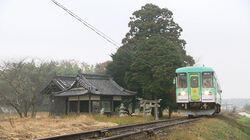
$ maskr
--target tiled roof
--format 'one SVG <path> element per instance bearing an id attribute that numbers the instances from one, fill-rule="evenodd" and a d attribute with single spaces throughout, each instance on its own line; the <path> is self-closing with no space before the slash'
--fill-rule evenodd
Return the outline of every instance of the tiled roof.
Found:
<path id="1" fill-rule="evenodd" d="M 51 81 L 58 86 L 61 90 L 60 92 L 53 93 L 53 95 L 58 96 L 74 96 L 86 94 L 86 93 L 100 95 L 109 95 L 128 96 L 134 95 L 137 93 L 127 90 L 126 90 L 118 85 L 111 77 L 106 75 L 88 74 L 80 74 L 74 77 L 58 76 L 57 76 Z"/>
<path id="2" fill-rule="evenodd" d="M 56 76 L 52 81 L 62 90 L 66 90 L 70 88 L 71 88 L 71 87 L 75 82 L 76 77 L 70 76 Z"/>
<path id="3" fill-rule="evenodd" d="M 110 76 L 110 78 L 104 77 L 102 78 L 98 76 L 97 77 L 91 76 L 93 77 L 87 77 L 86 75 L 86 78 L 90 84 L 94 86 L 97 90 L 92 91 L 95 93 L 99 92 L 97 93 L 104 95 L 122 95 L 127 96 L 132 94 L 132 95 L 136 93 L 134 92 L 128 91 L 124 89 L 114 82 L 111 78 Z"/>
<path id="4" fill-rule="evenodd" d="M 54 96 L 78 96 L 83 95 L 88 93 L 88 90 L 82 89 L 77 89 L 75 90 L 71 90 L 63 91 L 58 93 L 54 93 Z"/>

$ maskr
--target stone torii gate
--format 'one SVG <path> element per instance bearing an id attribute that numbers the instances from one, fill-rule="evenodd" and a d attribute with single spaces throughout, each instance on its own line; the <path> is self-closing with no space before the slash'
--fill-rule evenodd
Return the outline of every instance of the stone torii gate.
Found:
<path id="1" fill-rule="evenodd" d="M 140 107 L 144 108 L 143 109 L 143 117 L 146 117 L 146 114 L 151 112 L 151 108 L 154 108 L 154 119 L 157 120 L 159 119 L 158 114 L 158 107 L 160 107 L 160 106 L 159 104 L 162 99 L 151 100 L 147 100 L 140 98 L 137 99 L 140 101 Z"/>

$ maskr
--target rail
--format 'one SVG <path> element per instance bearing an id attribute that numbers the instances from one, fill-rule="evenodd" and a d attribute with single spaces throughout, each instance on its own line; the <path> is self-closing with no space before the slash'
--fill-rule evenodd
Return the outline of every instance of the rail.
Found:
<path id="1" fill-rule="evenodd" d="M 147 122 L 145 123 L 139 123 L 127 125 L 119 126 L 108 128 L 101 129 L 76 133 L 64 135 L 49 137 L 37 139 L 38 140 L 83 140 L 81 139 L 88 140 L 97 140 L 95 139 L 109 140 L 122 139 L 130 137 L 137 137 L 140 135 L 153 135 L 154 131 L 181 124 L 192 122 L 197 120 L 198 118 L 193 119 L 181 118 L 177 118 L 179 119 L 164 120 Z"/>

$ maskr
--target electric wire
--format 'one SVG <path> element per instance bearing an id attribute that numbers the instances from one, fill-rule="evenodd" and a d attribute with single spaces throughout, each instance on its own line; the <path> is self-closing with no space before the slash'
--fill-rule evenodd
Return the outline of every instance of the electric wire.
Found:
<path id="1" fill-rule="evenodd" d="M 87 27 L 96 33 L 107 41 L 113 45 L 117 47 L 120 47 L 121 45 L 102 32 L 87 22 L 85 21 L 77 15 L 58 2 L 54 0 L 50 0 L 69 14 L 79 21 Z"/>
<path id="2" fill-rule="evenodd" d="M 100 36 L 113 45 L 119 48 L 121 45 L 115 41 L 99 30 L 87 22 L 85 21 L 74 13 L 61 4 L 55 0 L 51 0 L 52 2 L 61 8 L 69 14 L 79 21 L 87 27 L 89 28 Z M 146 64 L 152 68 L 153 66 L 154 65 L 149 62 L 144 62 L 146 61 L 141 58 L 137 57 L 138 58 L 144 61 L 140 61 L 145 64 Z M 133 58 L 135 58 L 134 55 Z"/>

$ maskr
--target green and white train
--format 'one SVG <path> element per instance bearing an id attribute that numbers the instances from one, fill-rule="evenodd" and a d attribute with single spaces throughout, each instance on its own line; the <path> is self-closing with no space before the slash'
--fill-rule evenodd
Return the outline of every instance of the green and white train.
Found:
<path id="1" fill-rule="evenodd" d="M 222 92 L 217 78 L 215 72 L 212 68 L 204 67 L 181 67 L 183 68 L 178 68 L 176 71 L 176 99 L 178 107 L 178 110 L 180 113 L 188 115 L 189 117 L 193 116 L 206 115 L 213 115 L 220 112 L 221 104 L 221 94 Z"/>

